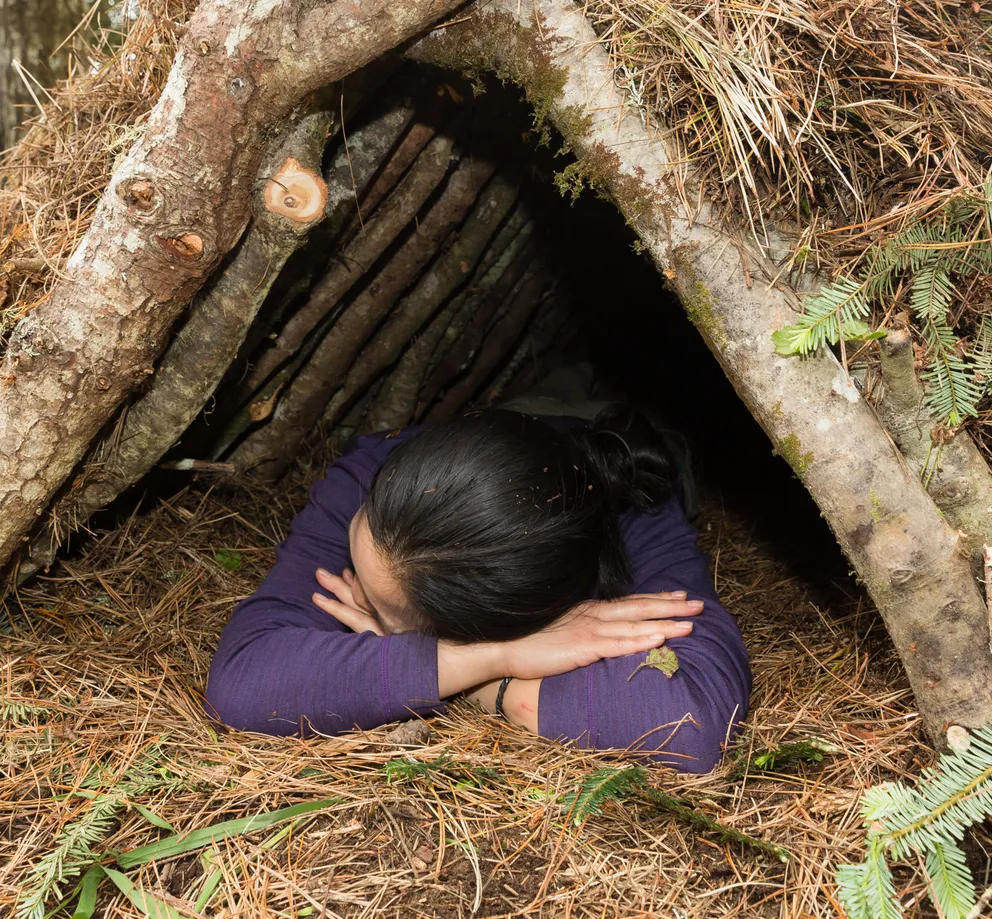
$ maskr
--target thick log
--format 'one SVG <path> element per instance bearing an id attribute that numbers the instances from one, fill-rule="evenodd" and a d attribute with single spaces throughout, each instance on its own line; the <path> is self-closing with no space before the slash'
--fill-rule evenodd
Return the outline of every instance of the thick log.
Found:
<path id="1" fill-rule="evenodd" d="M 321 415 L 331 395 L 342 383 L 354 359 L 405 290 L 417 280 L 447 237 L 463 220 L 494 171 L 493 164 L 471 158 L 462 162 L 449 179 L 443 191 L 416 228 L 358 297 L 349 304 L 279 401 L 267 424 L 247 436 L 229 458 L 242 471 L 253 471 L 266 480 L 277 477 Z"/>
<path id="2" fill-rule="evenodd" d="M 147 378 L 183 308 L 242 234 L 250 216 L 250 192 L 264 152 L 267 131 L 283 121 L 304 96 L 341 78 L 424 29 L 458 5 L 458 0 L 410 0 L 401 4 L 230 0 L 201 4 L 191 18 L 166 85 L 140 139 L 122 161 L 101 200 L 91 224 L 47 302 L 37 307 L 14 329 L 0 373 L 0 565 L 10 557 L 122 400 Z"/>
<path id="3" fill-rule="evenodd" d="M 880 353 L 884 390 L 877 407 L 879 414 L 909 465 L 953 527 L 962 533 L 976 573 L 984 572 L 984 546 L 992 544 L 992 471 L 967 433 L 959 430 L 954 436 L 940 430 L 939 422 L 926 408 L 923 389 L 916 374 L 912 336 L 907 328 L 891 330 L 880 344 Z"/>
<path id="4" fill-rule="evenodd" d="M 128 408 L 122 426 L 96 447 L 71 490 L 54 506 L 48 522 L 31 543 L 29 555 L 18 567 L 19 581 L 50 564 L 69 527 L 79 529 L 97 509 L 104 507 L 147 473 L 181 436 L 203 408 L 230 365 L 267 294 L 289 256 L 303 243 L 310 229 L 324 218 L 327 190 L 319 169 L 330 123 L 327 113 L 316 113 L 301 120 L 273 144 L 274 149 L 263 162 L 255 195 L 255 216 L 228 265 L 206 292 L 196 298 L 182 327 L 170 343 L 151 380 L 150 389 Z"/>
<path id="5" fill-rule="evenodd" d="M 704 196 L 690 220 L 671 178 L 673 159 L 659 132 L 648 133 L 638 112 L 629 110 L 614 86 L 609 58 L 578 6 L 567 0 L 496 0 L 499 13 L 449 28 L 421 43 L 417 52 L 440 62 L 474 60 L 530 85 L 528 93 L 536 98 L 535 77 L 560 78 L 561 92 L 542 101 L 596 188 L 609 192 L 681 299 L 686 310 L 741 397 L 813 497 L 879 609 L 906 670 L 928 733 L 939 744 L 952 722 L 972 728 L 992 721 L 992 669 L 986 609 L 959 541 L 834 356 L 826 353 L 804 360 L 777 356 L 770 335 L 794 320 L 797 300 L 792 292 L 766 282 L 751 284 Z M 746 244 L 750 274 L 775 278 L 777 272 L 757 246 Z"/>
<path id="6" fill-rule="evenodd" d="M 331 426 L 370 383 L 397 360 L 404 349 L 425 323 L 457 290 L 469 280 L 492 238 L 513 206 L 518 192 L 518 186 L 498 175 L 480 197 L 464 224 L 412 290 L 402 299 L 350 369 L 344 383 L 325 409 L 323 422 Z"/>

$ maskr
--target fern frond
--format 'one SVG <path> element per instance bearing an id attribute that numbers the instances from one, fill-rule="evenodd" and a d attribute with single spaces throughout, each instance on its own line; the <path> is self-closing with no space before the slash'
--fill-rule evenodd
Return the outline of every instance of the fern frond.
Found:
<path id="1" fill-rule="evenodd" d="M 992 370 L 992 319 L 987 316 L 983 316 L 977 326 L 970 351 L 970 355 L 975 364 L 977 373 L 981 374 L 987 386 L 989 374 Z"/>
<path id="2" fill-rule="evenodd" d="M 885 858 L 884 847 L 877 838 L 872 840 L 866 860 L 861 865 L 845 865 L 838 868 L 837 877 L 840 898 L 850 919 L 903 919 L 902 911 L 896 899 L 892 875 Z"/>
<path id="3" fill-rule="evenodd" d="M 926 852 L 936 844 L 961 839 L 967 826 L 981 821 L 992 812 L 992 727 L 984 727 L 970 735 L 968 747 L 942 754 L 938 767 L 924 770 L 922 781 L 917 789 L 926 812 L 907 822 L 885 827 L 894 856 L 900 858 L 911 848 Z"/>
<path id="4" fill-rule="evenodd" d="M 976 367 L 959 353 L 959 341 L 953 330 L 943 323 L 930 321 L 923 332 L 930 352 L 930 362 L 921 377 L 924 384 L 926 404 L 933 413 L 952 427 L 958 426 L 968 417 L 975 417 L 978 413 L 978 404 L 985 392 L 985 385 L 977 378 Z"/>
<path id="5" fill-rule="evenodd" d="M 916 819 L 927 810 L 926 804 L 917 790 L 898 782 L 888 782 L 869 788 L 863 795 L 861 805 L 861 813 L 867 826 L 880 822 L 884 825 L 897 825 L 901 822 Z"/>
<path id="6" fill-rule="evenodd" d="M 91 848 L 107 837 L 123 804 L 116 798 L 109 796 L 97 796 L 80 818 L 62 829 L 57 838 L 55 847 L 47 853 L 33 866 L 23 884 L 17 907 L 17 919 L 42 919 L 46 915 L 45 904 L 49 899 L 61 897 L 64 882 L 79 876 L 102 857 Z"/>
<path id="7" fill-rule="evenodd" d="M 608 767 L 593 772 L 587 775 L 578 789 L 563 797 L 561 804 L 566 810 L 570 810 L 575 824 L 580 824 L 589 816 L 600 812 L 602 806 L 606 801 L 621 798 L 633 787 L 644 785 L 647 777 L 642 767 L 612 768 Z"/>
<path id="8" fill-rule="evenodd" d="M 869 302 L 865 294 L 864 284 L 851 278 L 842 276 L 830 285 L 807 297 L 804 303 L 804 312 L 795 323 L 773 334 L 777 352 L 782 355 L 798 354 L 804 357 L 819 350 L 827 343 L 836 344 L 841 340 L 857 340 L 876 336 L 864 320 L 869 314 Z"/>
<path id="9" fill-rule="evenodd" d="M 928 265 L 914 276 L 910 291 L 910 305 L 918 319 L 922 322 L 945 323 L 954 293 L 954 289 L 947 271 L 942 265 Z"/>
<path id="10" fill-rule="evenodd" d="M 930 881 L 931 893 L 945 919 L 967 919 L 975 900 L 974 882 L 966 862 L 966 855 L 954 842 L 940 843 L 934 845 L 926 855 L 925 862 L 926 871 Z"/>

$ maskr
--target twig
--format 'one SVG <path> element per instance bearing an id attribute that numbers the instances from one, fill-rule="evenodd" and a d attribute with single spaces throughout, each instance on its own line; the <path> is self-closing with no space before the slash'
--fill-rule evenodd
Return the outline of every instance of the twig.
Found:
<path id="1" fill-rule="evenodd" d="M 749 835 L 727 826 L 706 813 L 696 809 L 689 803 L 649 787 L 641 787 L 633 792 L 634 795 L 662 810 L 672 814 L 682 820 L 716 834 L 720 841 L 734 842 L 765 853 L 784 863 L 790 860 L 791 854 L 787 849 Z"/>

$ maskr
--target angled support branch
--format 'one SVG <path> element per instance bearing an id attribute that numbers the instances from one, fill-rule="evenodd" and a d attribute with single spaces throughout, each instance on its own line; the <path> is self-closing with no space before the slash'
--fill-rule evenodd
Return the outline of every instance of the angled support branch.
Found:
<path id="1" fill-rule="evenodd" d="M 319 170 L 330 119 L 324 112 L 302 118 L 278 143 L 262 165 L 255 195 L 256 215 L 228 265 L 206 293 L 196 299 L 185 322 L 170 343 L 151 380 L 149 390 L 129 407 L 120 429 L 97 445 L 73 487 L 56 505 L 42 531 L 32 541 L 28 556 L 19 567 L 20 580 L 51 563 L 65 533 L 59 522 L 68 520 L 75 529 L 142 477 L 172 447 L 203 408 L 230 365 L 267 294 L 289 256 L 302 245 L 310 229 L 323 219 L 328 191 Z"/>
<path id="2" fill-rule="evenodd" d="M 961 430 L 954 437 L 933 436 L 939 430 L 937 421 L 926 408 L 923 390 L 916 373 L 912 337 L 908 328 L 892 329 L 880 344 L 880 353 L 884 391 L 877 407 L 878 413 L 912 470 L 920 479 L 935 502 L 952 525 L 963 534 L 976 572 L 982 571 L 983 546 L 992 544 L 992 471 L 967 433 Z"/>

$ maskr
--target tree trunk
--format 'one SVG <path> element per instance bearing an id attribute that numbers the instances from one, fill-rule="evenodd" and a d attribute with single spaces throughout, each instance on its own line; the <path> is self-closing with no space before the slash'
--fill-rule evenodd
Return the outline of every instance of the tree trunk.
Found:
<path id="1" fill-rule="evenodd" d="M 350 73 L 419 32 L 459 4 L 457 0 L 408 0 L 402 4 L 232 0 L 226 3 L 203 3 L 192 16 L 161 97 L 147 120 L 145 132 L 121 163 L 103 196 L 90 227 L 65 268 L 66 275 L 47 300 L 15 327 L 0 374 L 0 565 L 12 555 L 122 400 L 150 374 L 178 315 L 243 232 L 250 215 L 250 191 L 264 152 L 266 136 L 306 95 Z"/>
<path id="2" fill-rule="evenodd" d="M 68 52 L 64 48 L 53 56 L 53 52 L 93 8 L 92 0 L 0 0 L 0 149 L 12 146 L 16 138 L 15 128 L 25 120 L 40 113 L 36 100 L 47 101 L 42 86 L 48 87 L 67 75 Z"/>
<path id="3" fill-rule="evenodd" d="M 710 208 L 703 202 L 690 221 L 670 177 L 672 159 L 659 134 L 649 135 L 636 111 L 628 111 L 614 86 L 609 58 L 579 8 L 567 0 L 498 0 L 497 11 L 430 37 L 419 44 L 414 53 L 443 65 L 461 61 L 508 75 L 522 84 L 532 98 L 548 100 L 542 87 L 559 75 L 565 79 L 562 92 L 550 105 L 550 115 L 579 159 L 588 184 L 609 193 L 636 231 L 744 401 L 814 498 L 879 608 L 906 669 L 928 732 L 939 743 L 952 722 L 972 727 L 992 721 L 992 661 L 986 610 L 958 540 L 838 362 L 830 353 L 802 360 L 777 356 L 770 335 L 794 320 L 795 297 L 767 281 L 751 286 Z M 777 276 L 776 269 L 754 245 L 744 253 L 752 275 Z"/>

